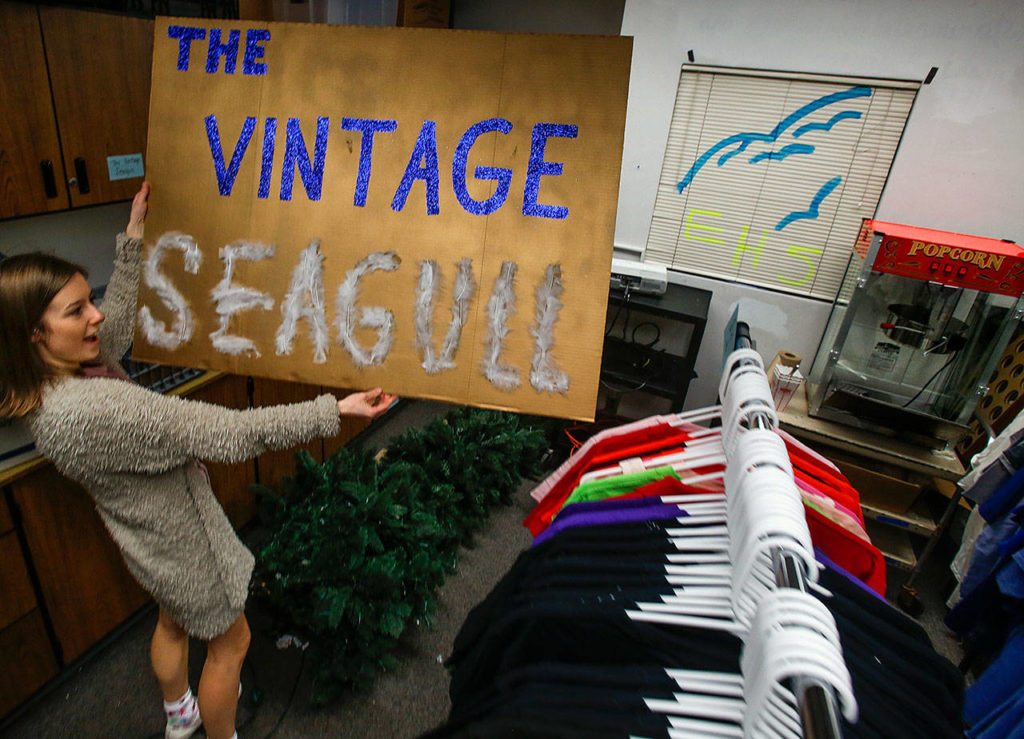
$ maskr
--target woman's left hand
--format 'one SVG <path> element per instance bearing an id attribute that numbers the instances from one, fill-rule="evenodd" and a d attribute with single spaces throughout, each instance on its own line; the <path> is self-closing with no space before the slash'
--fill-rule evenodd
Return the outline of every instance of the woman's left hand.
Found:
<path id="1" fill-rule="evenodd" d="M 379 387 L 371 390 L 351 394 L 338 401 L 338 408 L 341 415 L 357 416 L 372 419 L 380 415 L 385 411 L 397 400 L 397 396 L 385 393 Z"/>
<path id="2" fill-rule="evenodd" d="M 137 239 L 143 238 L 145 218 L 148 212 L 148 198 L 150 190 L 150 186 L 148 182 L 144 182 L 133 200 L 128 224 L 126 228 L 126 233 L 130 238 Z"/>

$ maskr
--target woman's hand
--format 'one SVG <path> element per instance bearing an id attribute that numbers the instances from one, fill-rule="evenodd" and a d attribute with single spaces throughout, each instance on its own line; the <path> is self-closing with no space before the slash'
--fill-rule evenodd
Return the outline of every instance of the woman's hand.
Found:
<path id="1" fill-rule="evenodd" d="M 144 230 L 144 224 L 148 209 L 148 198 L 150 190 L 150 186 L 148 182 L 144 182 L 133 200 L 128 224 L 125 230 L 127 235 L 131 238 L 135 239 L 139 239 L 143 238 Z"/>
<path id="2" fill-rule="evenodd" d="M 357 416 L 372 419 L 380 415 L 385 411 L 397 400 L 397 396 L 384 393 L 380 387 L 370 390 L 351 394 L 338 401 L 338 410 L 341 415 Z"/>

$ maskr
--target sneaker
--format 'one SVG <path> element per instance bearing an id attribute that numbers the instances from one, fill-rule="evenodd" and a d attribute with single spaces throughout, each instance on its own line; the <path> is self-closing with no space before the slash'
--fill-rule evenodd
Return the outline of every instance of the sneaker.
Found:
<path id="1" fill-rule="evenodd" d="M 165 732 L 165 739 L 186 739 L 194 734 L 201 725 L 202 721 L 199 711 L 196 710 L 189 715 L 168 717 Z"/>

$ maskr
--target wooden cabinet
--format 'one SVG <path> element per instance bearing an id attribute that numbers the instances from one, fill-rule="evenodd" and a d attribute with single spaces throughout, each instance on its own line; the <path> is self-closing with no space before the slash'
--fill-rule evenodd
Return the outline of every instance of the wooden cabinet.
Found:
<path id="1" fill-rule="evenodd" d="M 0 496 L 0 687 L 0 717 L 5 714 L 58 673 L 58 665 L 35 595 L 28 569 L 6 500 Z"/>
<path id="2" fill-rule="evenodd" d="M 147 602 L 148 596 L 136 583 L 125 567 L 119 551 L 107 532 L 89 495 L 79 486 L 64 477 L 50 464 L 10 484 L 10 489 L 20 513 L 21 524 L 51 622 L 61 649 L 61 657 L 64 664 L 76 658 Z"/>
<path id="3" fill-rule="evenodd" d="M 36 8 L 31 5 L 3 1 L 0 5 L 0 47 L 4 50 L 0 57 L 0 218 L 68 208 L 69 204 L 65 187 L 63 197 L 58 197 L 55 191 L 65 178 L 55 117 L 50 97 L 43 45 Z M 49 166 L 54 184 L 48 195 L 45 184 L 42 166 Z"/>
<path id="4" fill-rule="evenodd" d="M 215 463 L 206 463 L 212 487 L 218 499 L 235 528 L 243 527 L 254 519 L 256 512 L 255 498 L 250 490 L 250 486 L 256 482 L 255 466 L 252 460 L 231 464 Z M 244 376 L 232 375 L 222 375 L 211 382 L 188 394 L 189 399 L 203 401 L 230 408 L 239 409 L 249 408 L 247 381 Z"/>
<path id="5" fill-rule="evenodd" d="M 5 500 L 0 495 L 0 535 L 13 531 L 14 527 L 13 519 Z"/>
<path id="6" fill-rule="evenodd" d="M 145 156 L 152 52 L 153 24 L 151 20 L 3 0 L 0 4 L 0 139 L 0 219 L 129 199 L 137 190 L 142 178 L 111 179 L 107 157 Z"/>
<path id="7" fill-rule="evenodd" d="M 16 533 L 12 531 L 0 536 L 0 593 L 4 594 L 0 602 L 0 629 L 5 628 L 34 609 L 37 605 L 31 582 Z"/>
<path id="8" fill-rule="evenodd" d="M 39 610 L 35 610 L 0 632 L 0 717 L 4 716 L 57 674 L 58 665 L 47 637 L 45 623 Z"/>

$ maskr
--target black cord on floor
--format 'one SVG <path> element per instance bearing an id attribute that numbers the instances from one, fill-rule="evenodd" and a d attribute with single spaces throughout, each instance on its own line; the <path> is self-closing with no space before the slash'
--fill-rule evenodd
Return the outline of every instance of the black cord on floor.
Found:
<path id="1" fill-rule="evenodd" d="M 277 731 L 285 718 L 291 709 L 304 668 L 306 657 L 306 650 L 303 648 L 299 667 L 286 705 L 270 732 L 265 735 L 264 739 L 270 739 Z"/>
<path id="2" fill-rule="evenodd" d="M 241 729 L 249 725 L 256 717 L 263 702 L 264 698 L 263 690 L 259 686 L 259 682 L 252 664 L 251 655 L 247 654 L 243 662 L 242 670 L 248 669 L 250 679 L 248 691 L 243 691 L 240 699 L 245 696 L 247 692 L 252 703 L 253 709 L 251 713 L 242 724 L 237 725 L 235 729 Z M 244 681 L 242 685 L 244 689 Z"/>

